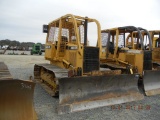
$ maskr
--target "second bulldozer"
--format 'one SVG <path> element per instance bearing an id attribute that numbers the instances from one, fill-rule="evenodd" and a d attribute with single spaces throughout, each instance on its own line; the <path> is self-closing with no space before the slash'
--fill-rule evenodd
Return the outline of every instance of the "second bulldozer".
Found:
<path id="1" fill-rule="evenodd" d="M 123 103 L 133 101 L 140 100 L 145 97 L 139 92 L 137 85 L 138 78 L 134 75 L 129 75 L 125 74 L 121 75 L 121 70 L 110 70 L 106 69 L 102 70 L 100 68 L 100 57 L 102 53 L 101 40 L 101 28 L 99 22 L 95 19 L 67 14 L 51 22 L 47 25 L 43 25 L 43 32 L 47 33 L 45 49 L 45 59 L 50 61 L 50 64 L 36 64 L 34 68 L 34 76 L 45 89 L 53 96 L 59 95 L 59 102 L 58 113 L 60 114 L 88 109 L 105 106 Z M 96 25 L 97 39 L 97 46 L 92 46 L 88 44 L 93 42 L 92 40 L 88 39 L 87 35 L 89 34 L 88 30 L 88 24 L 90 24 L 93 23 Z M 92 34 L 93 39 L 96 34 Z M 92 25 L 90 30 L 93 30 Z"/>
<path id="2" fill-rule="evenodd" d="M 159 69 L 160 65 L 160 30 L 154 30 L 147 32 L 142 30 L 141 32 L 142 36 L 144 39 L 143 43 L 144 42 L 145 49 L 147 49 L 148 51 L 149 47 L 150 47 L 152 51 L 152 58 L 153 68 L 155 69 Z M 137 33 L 138 32 L 133 32 L 133 33 L 128 35 L 126 39 L 127 44 L 134 45 L 134 46 L 138 44 L 137 42 L 140 42 L 137 40 L 139 37 Z M 148 36 L 149 33 L 151 37 L 151 41 L 153 42 L 148 42 L 149 40 L 147 36 Z M 138 48 L 133 48 L 136 49 Z"/>
<path id="3" fill-rule="evenodd" d="M 148 31 L 141 28 L 138 28 L 141 30 L 141 34 L 143 39 L 144 49 L 146 51 L 151 51 L 150 55 L 150 59 L 152 63 L 153 64 L 150 64 L 150 68 L 149 70 L 145 70 L 144 73 L 143 78 L 144 88 L 146 92 L 146 95 L 149 96 L 153 95 L 160 94 L 160 74 L 159 76 L 160 70 L 160 38 L 160 31 L 158 30 L 156 30 Z M 133 33 L 128 35 L 126 39 L 126 41 L 127 43 L 132 45 L 133 46 L 138 46 L 139 42 L 139 36 L 137 32 L 133 32 Z M 139 49 L 138 47 L 134 47 L 133 49 Z M 148 61 L 149 59 L 147 56 L 146 60 Z M 149 64 L 146 63 L 146 66 L 149 66 Z"/>
<path id="4" fill-rule="evenodd" d="M 110 29 L 102 30 L 102 34 L 104 34 L 103 40 L 105 44 L 103 48 L 104 48 L 105 54 L 101 56 L 101 66 L 103 67 L 113 69 L 111 70 L 119 69 L 123 71 L 122 73 L 133 74 L 139 74 L 139 81 L 143 83 L 145 94 L 148 96 L 159 94 L 160 94 L 160 74 L 159 76 L 160 71 L 158 70 L 151 70 L 153 69 L 152 62 L 152 41 L 150 35 L 148 31 L 142 28 L 137 28 L 133 26 L 127 26 L 123 27 L 119 27 Z M 144 44 L 144 38 L 142 32 L 146 32 L 147 38 L 148 36 L 148 41 L 149 45 L 147 49 L 146 48 Z M 132 33 L 136 33 L 137 37 L 138 38 L 133 40 L 134 34 Z M 127 37 L 128 33 L 130 36 Z"/>
<path id="5" fill-rule="evenodd" d="M 153 67 L 156 69 L 160 69 L 160 30 L 151 30 L 153 31 L 149 31 L 151 36 L 152 42 L 152 49 L 153 47 L 152 54 L 152 59 Z"/>

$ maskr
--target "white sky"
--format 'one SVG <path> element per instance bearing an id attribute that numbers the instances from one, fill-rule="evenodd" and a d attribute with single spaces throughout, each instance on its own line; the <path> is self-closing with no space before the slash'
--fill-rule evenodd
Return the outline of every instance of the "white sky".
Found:
<path id="1" fill-rule="evenodd" d="M 21 42 L 38 42 L 45 43 L 46 34 L 42 33 L 42 25 L 47 24 L 51 21 L 60 17 L 68 13 L 81 16 L 86 16 L 97 19 L 100 22 L 102 30 L 103 29 L 131 25 L 135 26 L 139 26 L 151 30 L 156 29 L 160 29 L 160 0 L 0 0 L 0 40 L 4 39 L 17 40 Z"/>

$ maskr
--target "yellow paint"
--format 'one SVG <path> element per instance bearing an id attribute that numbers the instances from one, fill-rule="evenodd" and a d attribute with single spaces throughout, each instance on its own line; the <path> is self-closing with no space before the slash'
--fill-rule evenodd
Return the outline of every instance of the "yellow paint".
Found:
<path id="1" fill-rule="evenodd" d="M 62 68 L 71 69 L 76 69 L 79 67 L 83 68 L 83 49 L 84 47 L 82 42 L 81 44 L 81 41 L 80 32 L 78 28 L 80 25 L 84 26 L 83 22 L 84 22 L 86 18 L 88 21 L 88 23 L 92 22 L 96 23 L 97 27 L 97 34 L 98 38 L 97 42 L 97 46 L 99 49 L 99 53 L 100 57 L 102 53 L 101 42 L 101 28 L 99 22 L 95 19 L 88 18 L 77 16 L 71 14 L 67 14 L 49 23 L 49 30 L 47 34 L 46 41 L 46 46 L 52 46 L 49 48 L 46 47 L 45 52 L 45 58 L 50 61 L 50 63 L 58 66 Z M 65 36 L 65 40 L 62 39 L 64 39 L 63 30 L 65 29 L 69 32 L 68 36 Z M 58 32 L 56 33 L 53 32 L 52 34 L 50 33 L 55 26 Z M 52 38 L 57 40 L 49 41 L 49 36 L 51 36 L 53 34 Z M 74 67 L 68 67 L 68 64 L 72 64 L 70 65 Z M 56 37 L 58 38 L 55 38 Z"/>
<path id="2" fill-rule="evenodd" d="M 122 67 L 131 66 L 130 70 L 129 68 L 131 74 L 135 73 L 134 72 L 133 69 L 138 69 L 138 73 L 142 76 L 143 72 L 143 51 L 141 50 L 136 49 L 136 45 L 137 46 L 134 42 L 134 40 L 133 36 L 136 36 L 132 34 L 133 35 L 128 35 L 127 38 L 126 42 L 125 42 L 128 47 L 120 48 L 119 49 L 121 50 L 118 50 L 118 43 L 120 42 L 119 39 L 120 34 L 124 33 L 124 31 L 122 31 L 117 28 L 110 28 L 112 29 L 107 29 L 100 31 L 103 33 L 108 33 L 110 30 L 111 34 L 113 37 L 115 35 L 115 41 L 112 37 L 112 41 L 114 44 L 116 40 L 116 43 L 114 47 L 114 54 L 111 54 L 106 48 L 106 52 L 108 52 L 108 56 L 106 56 L 106 60 L 104 60 L 104 55 L 103 57 L 103 61 L 101 58 L 101 63 L 104 64 L 104 63 L 109 64 L 120 66 Z M 130 38 L 130 43 L 129 41 Z M 130 45 L 130 49 L 129 47 Z"/>

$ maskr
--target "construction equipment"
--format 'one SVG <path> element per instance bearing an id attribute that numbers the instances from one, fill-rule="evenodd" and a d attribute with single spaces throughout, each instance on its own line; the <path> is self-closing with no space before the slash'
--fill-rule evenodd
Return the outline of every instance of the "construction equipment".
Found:
<path id="1" fill-rule="evenodd" d="M 142 36 L 144 39 L 144 41 L 143 41 L 145 45 L 145 49 L 148 49 L 149 46 L 152 46 L 152 58 L 153 68 L 155 69 L 159 69 L 160 63 L 160 53 L 159 55 L 160 51 L 160 31 L 158 30 L 151 30 L 153 31 L 149 31 L 151 37 L 152 43 L 152 44 L 149 43 L 147 38 L 148 34 L 146 31 L 141 31 L 142 35 Z M 133 32 L 132 34 L 134 35 L 129 34 L 126 39 L 126 42 L 130 44 L 134 44 L 138 44 L 135 42 L 136 38 L 137 40 L 138 38 L 137 32 Z M 129 39 L 132 39 L 133 41 L 132 43 L 131 42 L 131 40 L 129 43 Z"/>
<path id="2" fill-rule="evenodd" d="M 106 68 L 115 69 L 120 69 L 124 72 L 121 73 L 135 74 L 139 74 L 140 75 L 139 77 L 140 81 L 143 80 L 144 90 L 146 95 L 149 96 L 153 95 L 158 94 L 160 93 L 160 80 L 159 71 L 152 70 L 152 43 L 150 35 L 148 31 L 142 28 L 137 28 L 133 26 L 124 26 L 126 27 L 121 27 L 110 29 L 102 30 L 102 33 L 108 35 L 107 39 L 103 39 L 101 40 L 107 41 L 107 46 L 104 46 L 105 56 L 101 56 L 101 66 Z M 146 32 L 149 42 L 149 48 L 145 49 L 144 41 L 142 33 L 142 31 Z M 132 33 L 136 33 L 137 37 L 138 38 L 133 40 L 134 34 Z M 126 37 L 124 36 L 128 35 L 129 33 L 130 35 L 125 41 Z"/>
<path id="3" fill-rule="evenodd" d="M 160 69 L 160 30 L 151 30 L 153 31 L 149 31 L 152 39 L 152 46 L 153 48 L 152 53 L 152 58 L 153 68 L 158 69 Z"/>
<path id="4" fill-rule="evenodd" d="M 13 79 L 9 71 L 7 66 L 3 63 L 5 62 L 0 62 L 0 92 L 1 90 L 0 99 L 0 120 L 37 120 L 37 117 L 34 109 L 33 102 L 33 96 L 35 84 L 34 82 L 28 80 L 28 81 L 21 80 L 17 79 Z"/>
<path id="5" fill-rule="evenodd" d="M 149 96 L 159 94 L 160 94 L 160 74 L 159 76 L 160 70 L 160 58 L 159 54 L 160 52 L 160 48 L 158 47 L 159 43 L 159 38 L 156 36 L 159 36 L 159 32 L 158 30 L 154 31 L 149 31 L 149 32 L 140 28 L 139 28 L 141 31 L 142 36 L 144 40 L 143 39 L 144 47 L 144 48 L 148 50 L 149 48 L 151 51 L 151 55 L 150 55 L 152 58 L 152 70 L 146 71 L 144 71 L 144 88 L 146 92 L 147 90 L 146 95 Z M 133 32 L 132 34 L 129 34 L 126 40 L 127 44 L 130 38 L 131 40 L 130 42 L 133 46 L 133 44 L 136 45 L 138 41 L 139 36 L 138 36 L 137 32 Z M 147 37 L 147 36 L 151 36 L 152 37 Z M 150 38 L 151 40 L 147 39 Z M 153 42 L 148 42 L 151 41 Z M 148 59 L 147 57 L 146 59 Z M 146 65 L 148 65 L 147 63 Z"/>
<path id="6" fill-rule="evenodd" d="M 45 89 L 49 93 L 53 96 L 59 95 L 59 102 L 58 113 L 60 114 L 77 111 L 99 107 L 117 104 L 143 99 L 144 97 L 139 91 L 137 85 L 138 78 L 134 75 L 125 75 L 127 74 L 120 75 L 122 70 L 110 70 L 106 69 L 102 70 L 100 68 L 100 57 L 102 53 L 101 40 L 101 28 L 99 23 L 96 19 L 92 19 L 87 17 L 82 17 L 68 14 L 51 22 L 47 25 L 43 25 L 43 32 L 47 33 L 45 48 L 45 59 L 49 60 L 51 64 L 35 64 L 34 69 L 34 77 Z M 88 24 L 90 24 L 95 22 L 97 31 L 97 46 L 89 46 L 88 33 Z"/>
<path id="7" fill-rule="evenodd" d="M 41 48 L 41 44 L 39 43 L 35 44 L 34 44 L 31 51 L 31 55 L 36 54 L 37 54 L 41 55 L 42 53 Z"/>

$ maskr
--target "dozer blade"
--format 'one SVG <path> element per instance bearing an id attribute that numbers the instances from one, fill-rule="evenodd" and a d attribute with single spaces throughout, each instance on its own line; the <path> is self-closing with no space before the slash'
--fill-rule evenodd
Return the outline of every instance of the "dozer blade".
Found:
<path id="1" fill-rule="evenodd" d="M 126 75 L 122 74 L 124 75 L 117 75 L 97 76 L 78 77 L 68 78 L 61 78 L 59 81 L 59 96 L 60 104 L 58 109 L 58 113 L 61 114 L 78 111 L 105 106 L 109 106 L 111 105 L 123 103 L 133 101 L 140 100 L 144 98 L 144 96 L 139 92 L 137 83 L 138 79 L 135 75 Z"/>
<path id="2" fill-rule="evenodd" d="M 33 95 L 34 91 L 35 83 L 34 83 L 30 81 L 16 80 L 18 79 L 8 80 L 2 80 L 1 78 L 0 83 L 0 92 L 1 90 L 0 97 L 0 120 L 36 120 L 37 118 L 33 105 Z"/>
<path id="3" fill-rule="evenodd" d="M 144 71 L 143 81 L 145 93 L 148 97 L 149 96 L 160 94 L 160 70 L 148 70 Z"/>

